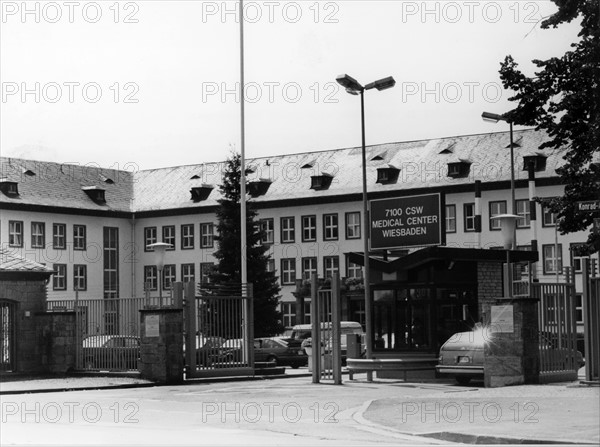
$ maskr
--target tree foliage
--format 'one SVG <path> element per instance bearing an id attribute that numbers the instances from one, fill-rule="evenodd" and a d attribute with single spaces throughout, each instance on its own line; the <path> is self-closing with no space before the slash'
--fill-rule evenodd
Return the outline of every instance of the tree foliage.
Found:
<path id="1" fill-rule="evenodd" d="M 218 261 L 215 271 L 211 275 L 211 282 L 218 284 L 241 282 L 241 232 L 240 228 L 241 210 L 240 202 L 241 196 L 240 188 L 241 180 L 241 158 L 239 154 L 233 154 L 226 162 L 220 189 L 222 197 L 219 201 L 220 206 L 217 212 L 217 233 L 218 249 L 214 254 Z M 280 334 L 283 330 L 281 319 L 281 313 L 277 311 L 280 289 L 274 273 L 267 271 L 269 256 L 267 255 L 268 247 L 261 243 L 264 234 L 257 219 L 257 213 L 253 207 L 251 201 L 247 200 L 246 204 L 247 266 L 247 276 L 248 282 L 253 284 L 254 310 L 254 337 L 262 337 Z"/>
<path id="2" fill-rule="evenodd" d="M 581 25 L 577 42 L 571 44 L 571 50 L 560 57 L 532 61 L 538 69 L 532 78 L 519 71 L 518 65 L 509 54 L 501 65 L 500 74 L 504 87 L 516 92 L 509 100 L 517 102 L 517 107 L 506 115 L 514 124 L 535 125 L 538 130 L 545 130 L 551 138 L 539 148 L 566 148 L 565 163 L 557 172 L 565 186 L 564 196 L 552 199 L 538 199 L 553 212 L 557 213 L 559 230 L 562 234 L 586 230 L 593 224 L 593 218 L 600 215 L 577 211 L 577 201 L 600 199 L 600 174 L 598 153 L 600 148 L 600 0 L 551 0 L 558 6 L 558 11 L 541 22 L 542 29 L 552 28 L 580 19 Z M 587 254 L 600 250 L 600 232 L 592 229 L 588 237 Z"/>

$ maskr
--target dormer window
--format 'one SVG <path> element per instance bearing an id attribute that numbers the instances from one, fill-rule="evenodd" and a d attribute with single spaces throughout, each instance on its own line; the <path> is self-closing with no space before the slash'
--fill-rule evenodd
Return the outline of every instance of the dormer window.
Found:
<path id="1" fill-rule="evenodd" d="M 401 170 L 391 165 L 386 166 L 388 167 L 378 168 L 377 171 L 377 179 L 376 183 L 387 184 L 392 183 L 396 183 L 400 171 Z"/>
<path id="2" fill-rule="evenodd" d="M 203 185 L 192 187 L 190 191 L 191 195 L 191 199 L 195 202 L 203 201 L 207 199 L 214 188 L 214 185 L 203 184 Z"/>
<path id="3" fill-rule="evenodd" d="M 331 184 L 333 177 L 332 175 L 324 173 L 320 174 L 322 175 L 311 176 L 311 189 L 318 190 L 325 190 L 329 188 Z"/>
<path id="4" fill-rule="evenodd" d="M 82 189 L 88 196 L 92 200 L 96 203 L 102 205 L 106 203 L 105 194 L 105 190 L 96 186 L 89 186 L 87 187 L 82 187 Z"/>
<path id="5" fill-rule="evenodd" d="M 456 162 L 451 162 L 447 164 L 448 166 L 448 177 L 454 178 L 458 178 L 467 177 L 469 173 L 470 169 L 471 162 L 466 160 L 460 160 Z"/>
<path id="6" fill-rule="evenodd" d="M 256 197 L 260 196 L 265 195 L 269 188 L 272 182 L 270 179 L 261 178 L 260 180 L 254 181 L 248 183 L 248 192 L 252 197 Z"/>
<path id="7" fill-rule="evenodd" d="M 18 196 L 19 195 L 17 182 L 9 181 L 8 179 L 4 178 L 0 178 L 0 190 L 6 195 L 12 197 Z"/>
<path id="8" fill-rule="evenodd" d="M 530 163 L 533 163 L 535 172 L 544 171 L 546 167 L 546 155 L 539 153 L 533 153 L 535 154 L 530 154 L 523 156 L 523 171 L 527 171 Z"/>

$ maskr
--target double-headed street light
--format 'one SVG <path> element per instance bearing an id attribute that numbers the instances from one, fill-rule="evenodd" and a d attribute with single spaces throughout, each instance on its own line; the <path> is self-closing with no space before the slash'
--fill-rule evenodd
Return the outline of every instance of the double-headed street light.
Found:
<path id="1" fill-rule="evenodd" d="M 507 117 L 506 114 L 502 115 L 487 112 L 483 112 L 481 116 L 484 121 L 495 123 L 499 121 L 504 121 L 509 123 L 510 129 L 510 145 L 511 186 L 511 207 L 510 212 L 512 215 L 516 215 L 515 182 L 514 157 L 513 129 L 513 124 L 512 120 Z M 516 247 L 516 237 L 513 237 L 513 244 L 512 248 L 515 249 Z"/>
<path id="2" fill-rule="evenodd" d="M 347 74 L 337 76 L 336 80 L 349 94 L 356 95 L 360 94 L 361 100 L 361 120 L 362 142 L 362 186 L 364 234 L 363 237 L 364 261 L 364 273 L 365 309 L 365 330 L 366 358 L 372 358 L 372 337 L 373 333 L 372 322 L 372 311 L 370 288 L 370 279 L 369 244 L 368 240 L 369 230 L 369 225 L 367 191 L 366 158 L 365 131 L 364 102 L 364 91 L 369 90 L 374 88 L 380 91 L 393 87 L 396 82 L 391 76 L 377 80 L 368 84 L 363 87 L 359 82 Z"/>

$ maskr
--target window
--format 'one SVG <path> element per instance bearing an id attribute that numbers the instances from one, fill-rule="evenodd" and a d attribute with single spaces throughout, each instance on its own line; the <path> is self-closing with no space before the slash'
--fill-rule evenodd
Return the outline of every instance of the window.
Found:
<path id="1" fill-rule="evenodd" d="M 23 221 L 9 221 L 9 246 L 14 247 L 23 247 Z"/>
<path id="2" fill-rule="evenodd" d="M 583 296 L 580 292 L 575 295 L 575 311 L 576 323 L 584 324 L 583 315 Z"/>
<path id="3" fill-rule="evenodd" d="M 181 267 L 181 274 L 182 282 L 184 283 L 191 282 L 195 282 L 195 266 L 192 262 L 187 264 L 182 264 Z"/>
<path id="4" fill-rule="evenodd" d="M 203 283 L 210 283 L 210 275 L 214 267 L 214 263 L 201 263 L 200 266 L 200 282 Z"/>
<path id="5" fill-rule="evenodd" d="M 475 231 L 475 203 L 468 203 L 464 205 L 464 232 L 470 232 Z"/>
<path id="6" fill-rule="evenodd" d="M 317 236 L 316 235 L 316 218 L 315 214 L 310 216 L 302 216 L 302 241 L 307 242 L 316 241 Z"/>
<path id="7" fill-rule="evenodd" d="M 31 248 L 45 248 L 45 223 L 41 222 L 31 222 Z"/>
<path id="8" fill-rule="evenodd" d="M 556 225 L 556 217 L 557 217 L 556 213 L 551 212 L 551 211 L 548 207 L 544 206 L 542 206 L 542 226 L 545 227 L 552 227 Z"/>
<path id="9" fill-rule="evenodd" d="M 445 225 L 447 233 L 456 233 L 456 205 L 452 204 L 453 205 L 445 205 Z"/>
<path id="10" fill-rule="evenodd" d="M 288 258 L 286 259 L 281 259 L 281 283 L 285 285 L 286 284 L 294 284 L 296 279 L 296 259 L 292 258 Z"/>
<path id="11" fill-rule="evenodd" d="M 281 217 L 281 243 L 293 243 L 295 240 L 295 217 Z"/>
<path id="12" fill-rule="evenodd" d="M 86 238 L 86 225 L 73 225 L 73 246 L 74 250 L 86 250 L 87 243 Z"/>
<path id="13" fill-rule="evenodd" d="M 587 243 L 571 243 L 569 248 L 570 250 L 571 263 L 571 267 L 573 268 L 575 273 L 582 273 L 582 266 L 581 257 L 585 257 L 589 258 L 589 256 L 581 256 L 580 251 L 583 247 L 587 247 Z"/>
<path id="14" fill-rule="evenodd" d="M 53 226 L 53 249 L 66 249 L 66 224 L 58 224 L 54 223 Z"/>
<path id="15" fill-rule="evenodd" d="M 201 244 L 201 248 L 213 248 L 214 244 L 214 223 L 200 223 L 200 233 L 201 238 L 200 242 Z"/>
<path id="16" fill-rule="evenodd" d="M 83 265 L 75 264 L 73 268 L 73 286 L 74 290 L 83 291 L 87 291 L 87 266 Z"/>
<path id="17" fill-rule="evenodd" d="M 307 257 L 302 259 L 302 280 L 310 280 L 313 274 L 318 274 L 317 267 L 317 257 Z"/>
<path id="18" fill-rule="evenodd" d="M 493 201 L 489 203 L 489 227 L 490 231 L 501 230 L 501 225 L 500 219 L 493 219 L 493 217 L 506 213 L 507 201 Z"/>
<path id="19" fill-rule="evenodd" d="M 555 244 L 550 244 L 548 245 L 543 245 L 542 251 L 543 257 L 543 270 L 544 274 L 551 274 L 557 272 L 557 262 L 559 274 L 562 270 L 562 244 L 558 244 L 558 260 L 557 257 Z"/>
<path id="20" fill-rule="evenodd" d="M 346 264 L 347 264 L 347 269 L 346 276 L 349 278 L 362 278 L 362 266 L 358 264 L 356 264 L 348 260 Z"/>
<path id="21" fill-rule="evenodd" d="M 119 272 L 118 268 L 119 258 L 119 239 L 118 228 L 114 227 L 104 227 L 103 232 L 103 239 L 104 273 L 103 278 L 104 294 L 104 298 L 117 298 L 119 293 Z"/>
<path id="22" fill-rule="evenodd" d="M 360 239 L 361 233 L 360 212 L 350 212 L 345 214 L 346 226 L 346 239 Z"/>
<path id="23" fill-rule="evenodd" d="M 324 278 L 331 278 L 335 272 L 339 272 L 339 260 L 338 256 L 326 256 L 323 258 L 324 266 Z"/>
<path id="24" fill-rule="evenodd" d="M 323 217 L 323 222 L 324 240 L 338 240 L 338 214 L 325 214 Z"/>
<path id="25" fill-rule="evenodd" d="M 296 307 L 295 303 L 282 303 L 281 306 L 283 321 L 283 325 L 286 327 L 293 327 L 296 323 L 295 307 Z"/>
<path id="26" fill-rule="evenodd" d="M 66 264 L 53 264 L 53 268 L 54 272 L 53 277 L 53 290 L 66 290 L 67 287 L 66 282 L 67 267 Z"/>
<path id="27" fill-rule="evenodd" d="M 181 249 L 194 249 L 194 224 L 185 224 L 181 226 Z"/>
<path id="28" fill-rule="evenodd" d="M 153 291 L 157 290 L 157 266 L 144 266 L 144 280 L 145 290 Z"/>
<path id="29" fill-rule="evenodd" d="M 521 217 L 516 222 L 518 228 L 529 228 L 530 224 L 530 200 L 516 200 L 516 214 Z"/>
<path id="30" fill-rule="evenodd" d="M 262 219 L 258 222 L 260 222 L 260 227 L 263 232 L 263 236 L 261 240 L 263 244 L 274 244 L 274 219 L 270 218 L 267 219 Z"/>
<path id="31" fill-rule="evenodd" d="M 155 227 L 145 227 L 144 230 L 144 251 L 153 251 L 153 248 L 148 248 L 148 246 L 157 242 L 157 228 Z"/>
<path id="32" fill-rule="evenodd" d="M 162 229 L 162 242 L 165 243 L 170 244 L 170 247 L 167 248 L 167 250 L 174 250 L 175 248 L 175 226 L 163 226 Z"/>
<path id="33" fill-rule="evenodd" d="M 162 286 L 163 290 L 168 290 L 172 287 L 172 283 L 176 281 L 176 266 L 173 264 L 164 265 L 162 273 Z"/>

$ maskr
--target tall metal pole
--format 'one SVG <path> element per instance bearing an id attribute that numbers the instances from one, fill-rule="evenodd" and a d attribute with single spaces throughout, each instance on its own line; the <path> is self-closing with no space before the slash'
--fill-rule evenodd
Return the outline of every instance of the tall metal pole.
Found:
<path id="1" fill-rule="evenodd" d="M 510 131 L 510 140 L 511 174 L 511 214 L 515 215 L 516 213 L 515 185 L 514 160 L 513 135 L 513 125 L 512 121 L 509 121 Z M 516 235 L 516 224 L 515 226 L 514 235 L 512 249 L 516 249 L 517 244 Z"/>
<path id="2" fill-rule="evenodd" d="M 247 240 L 246 217 L 246 185 L 245 162 L 245 102 L 244 95 L 245 91 L 244 68 L 244 41 L 243 26 L 244 22 L 243 5 L 243 0 L 239 0 L 240 16 L 240 90 L 241 94 L 240 101 L 241 125 L 241 155 L 240 204 L 241 210 L 240 214 L 241 238 L 241 284 L 247 284 L 247 254 L 246 250 Z"/>
<path id="3" fill-rule="evenodd" d="M 365 315 L 366 325 L 365 329 L 366 359 L 372 359 L 372 337 L 373 333 L 372 310 L 372 306 L 370 288 L 370 270 L 369 243 L 368 239 L 369 235 L 369 227 L 370 225 L 368 213 L 367 182 L 366 157 L 365 122 L 364 99 L 364 89 L 360 91 L 361 103 L 361 120 L 362 142 L 362 173 L 363 217 L 363 226 L 364 272 L 365 308 Z M 372 372 L 367 373 L 367 380 L 372 380 Z"/>

